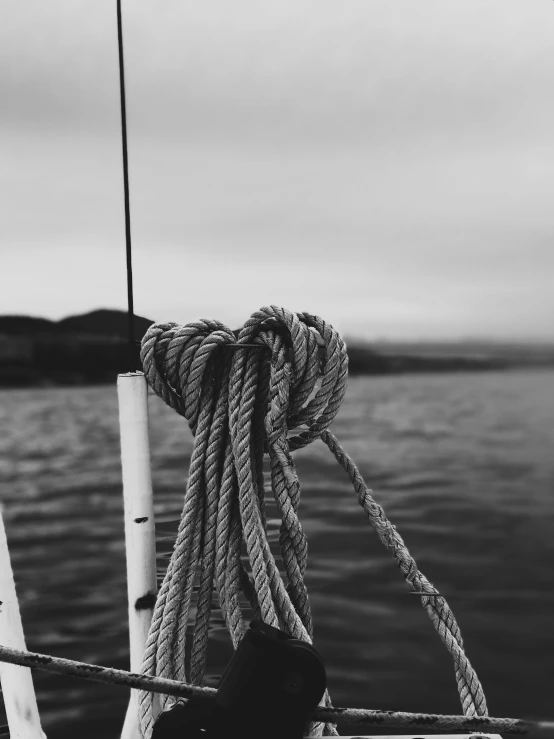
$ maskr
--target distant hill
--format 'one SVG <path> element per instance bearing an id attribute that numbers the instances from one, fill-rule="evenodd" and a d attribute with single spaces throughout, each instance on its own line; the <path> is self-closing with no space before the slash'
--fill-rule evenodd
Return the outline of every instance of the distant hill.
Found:
<path id="1" fill-rule="evenodd" d="M 58 334 L 63 333 L 97 335 L 116 337 L 126 340 L 128 336 L 128 313 L 118 310 L 100 309 L 85 314 L 68 317 L 56 322 L 43 318 L 16 315 L 0 316 L 0 334 L 27 336 L 39 334 Z M 140 340 L 148 328 L 155 321 L 139 316 L 134 315 L 134 322 L 135 338 Z"/>
<path id="2" fill-rule="evenodd" d="M 380 341 L 371 343 L 371 348 L 384 357 L 395 358 L 402 356 L 416 357 L 424 362 L 428 360 L 447 362 L 452 360 L 456 361 L 462 359 L 474 362 L 488 362 L 501 363 L 513 366 L 554 366 L 554 341 L 549 343 L 545 341 L 540 342 L 490 341 L 465 340 L 467 341 L 453 341 L 433 342 L 429 341 L 411 342 Z"/>
<path id="3" fill-rule="evenodd" d="M 0 334 L 9 335 L 33 335 L 39 333 L 52 333 L 58 331 L 58 324 L 48 319 L 35 317 L 15 315 L 9 315 L 5 316 L 0 316 Z"/>
<path id="4" fill-rule="evenodd" d="M 130 346 L 128 338 L 128 317 L 126 312 L 103 309 L 57 321 L 27 316 L 0 316 L 0 387 L 12 387 L 95 384 L 113 382 L 119 373 L 140 369 L 139 346 Z M 153 321 L 140 316 L 134 316 L 134 339 L 139 341 Z"/>
<path id="5" fill-rule="evenodd" d="M 128 313 L 116 310 L 101 309 L 81 315 L 71 316 L 61 320 L 57 324 L 58 330 L 69 333 L 93 334 L 98 335 L 116 337 L 127 339 L 129 334 L 128 329 Z M 136 339 L 140 341 L 153 321 L 140 316 L 134 315 L 134 334 Z"/>
<path id="6" fill-rule="evenodd" d="M 503 358 L 494 356 L 478 356 L 459 354 L 443 354 L 425 355 L 399 349 L 398 353 L 384 353 L 376 351 L 366 344 L 347 343 L 349 361 L 349 375 L 371 375 L 421 373 L 464 372 L 502 370 L 510 368 L 510 363 Z"/>

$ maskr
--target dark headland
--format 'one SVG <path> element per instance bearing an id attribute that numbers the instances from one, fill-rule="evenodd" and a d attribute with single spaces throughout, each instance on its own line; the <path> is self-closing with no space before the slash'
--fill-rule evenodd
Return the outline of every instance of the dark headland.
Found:
<path id="1" fill-rule="evenodd" d="M 127 314 L 122 311 L 104 309 L 55 321 L 37 317 L 9 315 L 0 317 L 0 387 L 27 387 L 113 383 L 118 373 L 139 368 L 138 349 L 132 350 L 129 344 Z M 479 342 L 443 342 L 437 343 L 378 342 L 370 343 L 348 340 L 349 374 L 377 375 L 399 373 L 444 372 L 503 370 L 525 367 L 554 367 L 554 344 Z M 139 340 L 154 321 L 135 315 L 135 338 Z"/>

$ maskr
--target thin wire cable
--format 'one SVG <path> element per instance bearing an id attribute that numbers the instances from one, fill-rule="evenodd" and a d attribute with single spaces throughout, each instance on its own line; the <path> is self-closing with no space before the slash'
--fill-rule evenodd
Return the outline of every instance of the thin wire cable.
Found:
<path id="1" fill-rule="evenodd" d="M 132 264 L 132 253 L 129 188 L 128 161 L 127 132 L 125 86 L 123 40 L 121 0 L 117 0 L 117 16 L 118 38 L 120 93 L 122 143 L 123 171 L 125 226 L 126 252 L 127 286 L 128 310 L 128 330 L 130 346 L 134 349 L 134 310 Z M 134 356 L 133 351 L 130 356 Z"/>

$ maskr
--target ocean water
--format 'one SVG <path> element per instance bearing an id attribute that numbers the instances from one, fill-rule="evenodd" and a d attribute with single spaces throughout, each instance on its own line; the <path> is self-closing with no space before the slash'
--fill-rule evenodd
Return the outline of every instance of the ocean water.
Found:
<path id="1" fill-rule="evenodd" d="M 332 428 L 356 463 L 427 577 L 448 600 L 462 629 L 467 652 L 484 686 L 491 715 L 544 718 L 554 715 L 554 426 L 554 374 L 550 371 L 352 378 L 344 403 Z M 28 649 L 93 663 L 128 668 L 126 584 L 116 387 L 91 387 L 0 391 L 0 490 Z M 295 454 L 302 487 L 300 515 L 309 540 L 308 586 L 315 623 L 315 643 L 326 661 L 330 693 L 336 705 L 442 713 L 460 713 L 452 662 L 416 597 L 410 595 L 398 569 L 372 530 L 345 475 L 320 441 Z M 128 690 L 35 671 L 34 677 L 42 720 L 49 739 L 68 737 L 118 737 L 128 701 Z M 161 570 L 165 565 L 180 513 L 192 440 L 185 422 L 153 395 L 150 404 L 153 479 Z M 232 653 L 226 634 L 217 624 L 212 631 L 209 670 L 212 685 Z"/>

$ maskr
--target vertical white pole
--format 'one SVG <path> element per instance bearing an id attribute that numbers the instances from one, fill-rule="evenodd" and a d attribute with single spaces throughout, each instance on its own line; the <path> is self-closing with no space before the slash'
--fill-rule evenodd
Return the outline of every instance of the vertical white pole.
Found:
<path id="1" fill-rule="evenodd" d="M 127 568 L 129 626 L 130 644 L 130 670 L 140 672 L 147 637 L 157 593 L 155 546 L 155 529 L 148 429 L 147 384 L 142 371 L 118 375 L 118 392 L 124 507 L 125 537 Z M 137 739 L 141 736 L 138 721 L 138 692 L 132 689 L 130 701 L 122 733 L 122 739 Z"/>
<path id="2" fill-rule="evenodd" d="M 30 668 L 0 662 L 0 678 L 11 739 L 40 739 L 45 737 L 42 731 Z M 26 651 L 26 647 L 5 530 L 0 506 L 0 643 L 5 646 Z"/>

